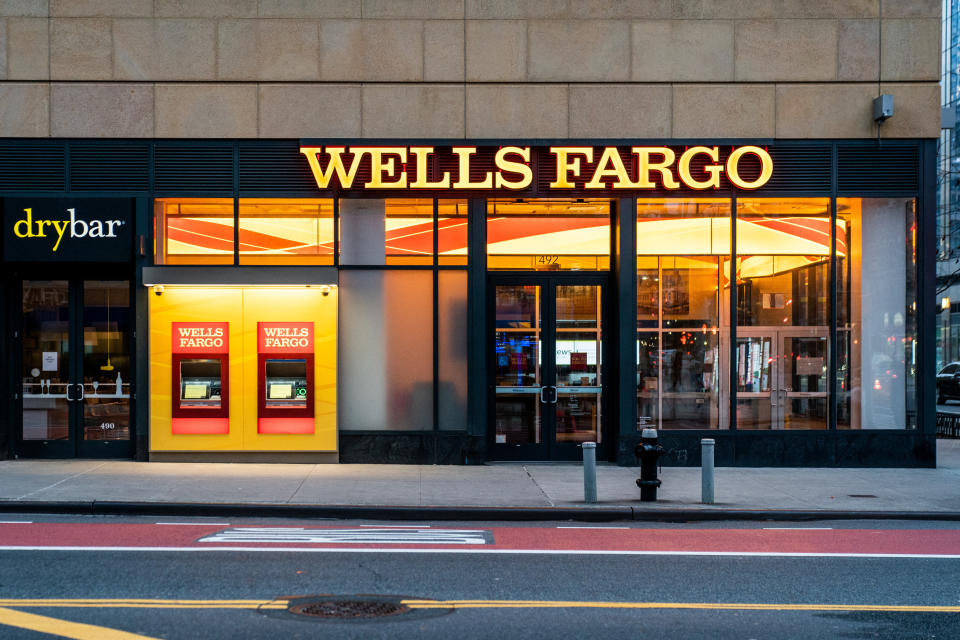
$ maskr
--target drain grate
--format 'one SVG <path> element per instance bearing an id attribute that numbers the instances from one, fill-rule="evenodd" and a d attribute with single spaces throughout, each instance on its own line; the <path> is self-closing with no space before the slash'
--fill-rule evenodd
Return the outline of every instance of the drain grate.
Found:
<path id="1" fill-rule="evenodd" d="M 402 614 L 410 611 L 409 607 L 398 602 L 387 601 L 365 600 L 332 599 L 301 605 L 291 606 L 290 611 L 296 614 L 331 619 L 350 619 L 383 617 Z"/>

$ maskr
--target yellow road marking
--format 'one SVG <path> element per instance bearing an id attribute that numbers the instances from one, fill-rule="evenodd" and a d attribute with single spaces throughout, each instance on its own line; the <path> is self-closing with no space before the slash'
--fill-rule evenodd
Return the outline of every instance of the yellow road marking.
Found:
<path id="1" fill-rule="evenodd" d="M 960 613 L 960 606 L 885 605 L 827 604 L 746 603 L 704 603 L 624 602 L 537 601 L 475 600 L 452 600 L 444 601 L 422 600 L 403 600 L 402 603 L 413 609 L 446 608 L 609 608 L 632 609 L 691 609 L 714 610 L 764 610 L 787 611 L 908 612 L 948 613 Z"/>
<path id="2" fill-rule="evenodd" d="M 22 612 L 0 607 L 0 625 L 5 625 L 78 640 L 156 640 L 151 637 L 108 628 L 104 627 L 68 621 L 45 616 Z"/>

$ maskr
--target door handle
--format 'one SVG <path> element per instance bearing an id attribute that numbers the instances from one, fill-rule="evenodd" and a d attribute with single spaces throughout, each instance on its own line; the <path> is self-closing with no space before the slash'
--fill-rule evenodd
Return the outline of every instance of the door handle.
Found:
<path id="1" fill-rule="evenodd" d="M 556 404 L 558 400 L 558 394 L 556 386 L 552 386 L 549 388 L 551 388 L 553 392 L 552 394 L 552 398 L 550 402 L 552 404 Z"/>
<path id="2" fill-rule="evenodd" d="M 779 390 L 773 388 L 770 395 L 771 401 L 771 407 L 774 407 L 778 406 L 779 394 Z"/>
<path id="3" fill-rule="evenodd" d="M 540 400 L 542 404 L 546 404 L 548 402 L 547 401 L 544 396 L 544 392 L 550 388 L 547 386 L 543 386 L 540 390 Z"/>
<path id="4" fill-rule="evenodd" d="M 84 384 L 82 383 L 78 383 L 77 386 L 79 387 L 80 393 L 79 397 L 75 399 L 79 402 L 83 401 L 85 396 L 84 391 Z"/>
<path id="5" fill-rule="evenodd" d="M 71 388 L 75 385 L 68 383 L 65 388 L 66 392 L 66 399 L 69 403 L 70 402 L 74 401 L 74 399 L 71 395 Z M 42 388 L 42 381 L 41 383 L 41 390 Z"/>

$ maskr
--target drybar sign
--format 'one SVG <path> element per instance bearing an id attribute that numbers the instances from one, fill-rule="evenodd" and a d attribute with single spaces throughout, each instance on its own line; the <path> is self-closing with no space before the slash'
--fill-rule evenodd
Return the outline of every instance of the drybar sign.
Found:
<path id="1" fill-rule="evenodd" d="M 73 199 L 51 198 L 6 198 L 4 202 L 4 255 L 6 261 L 28 261 L 32 262 L 71 261 L 121 262 L 131 260 L 132 217 L 133 203 L 132 199 L 80 198 Z"/>
<path id="2" fill-rule="evenodd" d="M 430 146 L 301 146 L 300 151 L 306 158 L 317 185 L 322 191 L 337 185 L 342 189 L 383 190 L 393 189 L 462 190 L 527 190 L 542 181 L 535 179 L 535 170 L 547 178 L 550 191 L 589 190 L 708 190 L 721 188 L 725 181 L 734 188 L 748 190 L 760 188 L 771 179 L 774 160 L 764 148 L 749 145 L 740 147 L 693 146 L 678 148 L 662 146 L 603 147 L 583 146 L 554 146 L 543 148 L 524 146 L 503 146 L 495 149 L 464 146 L 440 150 Z M 538 162 L 531 161 L 534 153 L 539 155 Z"/>

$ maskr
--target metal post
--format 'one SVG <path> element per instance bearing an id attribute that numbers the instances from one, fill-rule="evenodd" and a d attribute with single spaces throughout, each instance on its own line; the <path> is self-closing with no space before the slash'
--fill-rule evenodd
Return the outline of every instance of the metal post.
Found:
<path id="1" fill-rule="evenodd" d="M 583 452 L 584 484 L 584 499 L 586 503 L 597 503 L 596 468 L 596 443 L 592 442 L 585 442 L 582 444 Z"/>
<path id="2" fill-rule="evenodd" d="M 705 438 L 701 440 L 701 446 L 702 462 L 701 466 L 702 486 L 702 497 L 701 502 L 704 504 L 714 504 L 714 463 L 715 441 L 714 439 Z"/>

